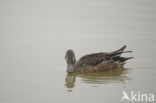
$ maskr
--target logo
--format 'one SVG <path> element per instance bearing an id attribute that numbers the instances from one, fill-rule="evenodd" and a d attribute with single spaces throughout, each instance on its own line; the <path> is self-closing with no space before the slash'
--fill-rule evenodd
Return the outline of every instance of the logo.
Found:
<path id="1" fill-rule="evenodd" d="M 123 96 L 121 98 L 122 101 L 127 101 L 125 100 L 130 101 L 132 101 L 145 102 L 143 101 L 148 102 L 153 102 L 154 100 L 154 94 L 151 93 L 151 94 L 144 93 L 131 91 L 129 95 L 124 91 L 122 91 Z"/>

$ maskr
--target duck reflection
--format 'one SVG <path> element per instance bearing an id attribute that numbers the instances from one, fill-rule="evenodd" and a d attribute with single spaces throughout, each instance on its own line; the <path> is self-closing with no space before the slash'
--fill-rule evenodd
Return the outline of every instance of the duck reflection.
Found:
<path id="1" fill-rule="evenodd" d="M 72 74 L 67 74 L 67 76 L 65 80 L 66 83 L 65 84 L 66 87 L 68 88 L 72 88 L 76 85 L 74 84 L 76 79 L 76 75 Z"/>
<path id="2" fill-rule="evenodd" d="M 131 78 L 125 75 L 131 70 L 124 68 L 117 68 L 119 69 L 110 70 L 101 72 L 87 73 L 75 73 L 67 74 L 66 78 L 65 79 L 65 86 L 68 88 L 73 88 L 75 87 L 76 77 L 81 79 L 81 82 L 85 83 L 96 84 L 100 84 L 115 83 L 124 83 L 127 81 L 125 80 L 130 80 Z"/>

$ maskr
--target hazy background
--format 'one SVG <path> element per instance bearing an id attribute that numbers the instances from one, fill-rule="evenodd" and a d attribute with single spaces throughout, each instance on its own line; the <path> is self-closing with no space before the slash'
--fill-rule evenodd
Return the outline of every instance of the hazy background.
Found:
<path id="1" fill-rule="evenodd" d="M 156 0 L 1 0 L 0 3 L 0 102 L 3 103 L 53 103 L 51 102 L 59 103 L 63 102 L 64 103 L 102 103 L 106 102 L 108 103 L 119 102 L 122 95 L 120 91 L 124 90 L 130 92 L 130 90 L 143 92 L 156 93 L 156 59 L 156 45 Z M 100 83 L 96 83 L 99 79 L 94 76 L 88 80 L 92 83 L 85 82 L 84 78 L 88 78 L 88 76 L 78 76 L 75 81 L 75 86 L 69 89 L 66 85 L 66 63 L 64 59 L 65 53 L 68 48 L 73 49 L 75 52 L 77 60 L 82 56 L 89 53 L 115 50 L 126 44 L 128 46 L 127 50 L 133 50 L 134 52 L 126 56 L 134 56 L 133 60 L 129 61 L 126 65 L 128 72 L 118 75 L 121 79 L 113 80 L 117 77 L 114 74 L 107 77 L 107 73 L 101 77 L 100 75 Z M 97 81 L 92 80 L 96 78 Z"/>

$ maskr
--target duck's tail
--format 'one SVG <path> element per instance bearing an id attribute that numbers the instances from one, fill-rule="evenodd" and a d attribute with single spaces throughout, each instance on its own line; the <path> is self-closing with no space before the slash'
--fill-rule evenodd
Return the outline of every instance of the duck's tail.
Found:
<path id="1" fill-rule="evenodd" d="M 127 46 L 125 45 L 119 49 L 115 51 L 111 52 L 110 56 L 119 56 L 123 53 L 128 53 L 133 51 L 123 51 L 125 50 Z"/>
<path id="2" fill-rule="evenodd" d="M 134 57 L 116 57 L 112 59 L 116 62 L 117 62 L 118 66 L 119 67 L 123 67 L 126 63 L 126 61 L 133 58 Z"/>
<path id="3" fill-rule="evenodd" d="M 124 57 L 116 56 L 118 57 L 113 57 L 113 60 L 116 61 L 120 62 L 124 62 L 128 60 L 134 58 L 132 57 Z"/>
<path id="4" fill-rule="evenodd" d="M 120 51 L 118 52 L 113 52 L 109 55 L 112 57 L 120 56 L 122 53 L 129 53 L 133 51 Z"/>
<path id="5" fill-rule="evenodd" d="M 114 53 L 124 51 L 125 50 L 127 46 L 125 45 L 119 49 L 115 51 L 114 52 Z"/>
<path id="6" fill-rule="evenodd" d="M 127 46 L 126 45 L 121 48 L 111 53 L 110 56 L 112 59 L 113 60 L 118 62 L 122 65 L 123 65 L 127 62 L 124 61 L 126 61 L 133 58 L 134 57 L 121 57 L 121 54 L 124 53 L 129 53 L 133 51 L 124 51 Z"/>

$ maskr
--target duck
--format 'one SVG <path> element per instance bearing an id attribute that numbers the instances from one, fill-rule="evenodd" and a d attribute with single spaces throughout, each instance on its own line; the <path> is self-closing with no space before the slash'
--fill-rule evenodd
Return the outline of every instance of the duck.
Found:
<path id="1" fill-rule="evenodd" d="M 125 65 L 127 60 L 134 58 L 132 57 L 122 57 L 121 54 L 125 53 L 129 53 L 133 51 L 124 51 L 127 46 L 125 44 L 124 46 L 117 50 L 112 52 L 106 52 L 94 53 L 86 55 L 82 57 L 77 61 L 76 60 L 74 51 L 71 49 L 67 50 L 65 55 L 65 59 L 67 64 L 67 73 L 80 72 L 98 72 L 102 71 L 115 69 L 121 67 L 123 67 Z"/>

